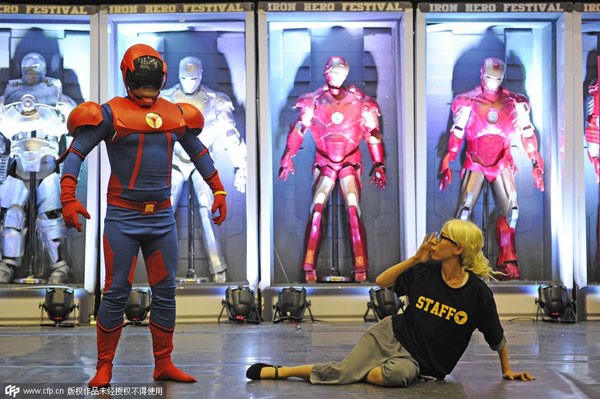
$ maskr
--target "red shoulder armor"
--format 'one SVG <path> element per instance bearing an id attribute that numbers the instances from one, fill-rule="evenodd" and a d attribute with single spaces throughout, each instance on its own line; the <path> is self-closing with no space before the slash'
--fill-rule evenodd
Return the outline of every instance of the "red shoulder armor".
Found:
<path id="1" fill-rule="evenodd" d="M 314 92 L 302 94 L 297 100 L 293 108 L 298 108 L 303 109 L 308 107 L 312 107 L 314 106 L 315 98 L 322 94 L 323 91 L 320 89 Z"/>
<path id="2" fill-rule="evenodd" d="M 77 135 L 77 128 L 84 126 L 96 126 L 100 124 L 103 119 L 101 106 L 97 103 L 88 101 L 81 104 L 74 109 L 69 115 L 67 122 L 67 128 L 70 135 L 75 136 Z"/>
<path id="3" fill-rule="evenodd" d="M 510 93 L 510 95 L 515 99 L 513 100 L 517 103 L 526 103 L 529 108 L 529 102 L 528 98 L 524 95 L 519 93 Z"/>
<path id="4" fill-rule="evenodd" d="M 456 114 L 460 108 L 467 106 L 471 106 L 472 102 L 472 99 L 482 94 L 480 88 L 476 88 L 472 90 L 465 93 L 461 93 L 454 98 L 451 105 L 452 113 Z"/>
<path id="5" fill-rule="evenodd" d="M 186 103 L 176 103 L 182 111 L 184 120 L 188 128 L 198 128 L 202 129 L 204 126 L 204 118 L 201 112 L 194 106 L 190 104 Z"/>
<path id="6" fill-rule="evenodd" d="M 357 99 L 360 100 L 364 100 L 362 99 L 366 96 L 365 93 L 354 85 L 350 85 L 349 87 L 348 85 L 348 91 L 354 94 Z"/>

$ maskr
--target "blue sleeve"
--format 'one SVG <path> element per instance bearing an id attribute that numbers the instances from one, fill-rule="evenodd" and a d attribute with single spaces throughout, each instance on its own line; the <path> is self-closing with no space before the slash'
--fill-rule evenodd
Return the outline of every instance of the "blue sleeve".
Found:
<path id="1" fill-rule="evenodd" d="M 86 156 L 103 140 L 109 138 L 114 131 L 112 120 L 112 114 L 109 107 L 105 105 L 102 108 L 103 120 L 98 126 L 84 126 L 79 129 L 70 146 L 63 166 L 62 176 L 71 175 L 77 178 L 80 172 L 81 165 Z"/>
<path id="2" fill-rule="evenodd" d="M 198 136 L 202 129 L 188 129 L 185 133 L 179 140 L 180 143 L 194 164 L 196 168 L 204 179 L 209 178 L 216 170 L 214 163 L 207 149 L 198 138 Z"/>

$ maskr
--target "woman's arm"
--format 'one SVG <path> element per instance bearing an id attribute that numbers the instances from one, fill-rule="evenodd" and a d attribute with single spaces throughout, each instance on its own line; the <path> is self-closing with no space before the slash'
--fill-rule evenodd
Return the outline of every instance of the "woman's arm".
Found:
<path id="1" fill-rule="evenodd" d="M 527 372 L 515 372 L 510 369 L 509 360 L 508 356 L 507 345 L 504 345 L 502 349 L 498 352 L 500 360 L 502 370 L 503 378 L 509 380 L 515 380 L 515 379 L 524 381 L 535 380 L 535 377 L 531 375 Z"/>
<path id="2" fill-rule="evenodd" d="M 416 254 L 400 263 L 394 265 L 383 272 L 376 278 L 376 284 L 384 288 L 392 286 L 398 277 L 408 269 L 421 263 L 424 263 L 430 260 L 430 248 L 435 234 L 432 234 L 428 236 L 426 235 Z"/>

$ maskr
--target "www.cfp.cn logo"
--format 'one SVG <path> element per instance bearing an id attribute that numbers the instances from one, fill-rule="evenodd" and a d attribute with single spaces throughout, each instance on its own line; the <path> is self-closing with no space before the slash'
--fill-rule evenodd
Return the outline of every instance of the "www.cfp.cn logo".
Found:
<path id="1" fill-rule="evenodd" d="M 11 385 L 7 385 L 4 391 L 6 396 L 15 398 L 20 391 L 20 388 L 17 386 Z"/>

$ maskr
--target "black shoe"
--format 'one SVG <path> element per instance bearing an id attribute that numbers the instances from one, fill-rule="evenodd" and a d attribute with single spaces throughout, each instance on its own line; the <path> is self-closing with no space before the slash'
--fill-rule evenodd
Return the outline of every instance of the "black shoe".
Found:
<path id="1" fill-rule="evenodd" d="M 273 367 L 275 370 L 275 374 L 274 379 L 278 379 L 278 370 L 279 366 L 274 366 L 269 364 L 261 363 L 257 363 L 252 365 L 247 369 L 246 376 L 247 378 L 253 380 L 260 380 L 261 378 L 260 374 L 262 369 L 266 367 Z"/>

